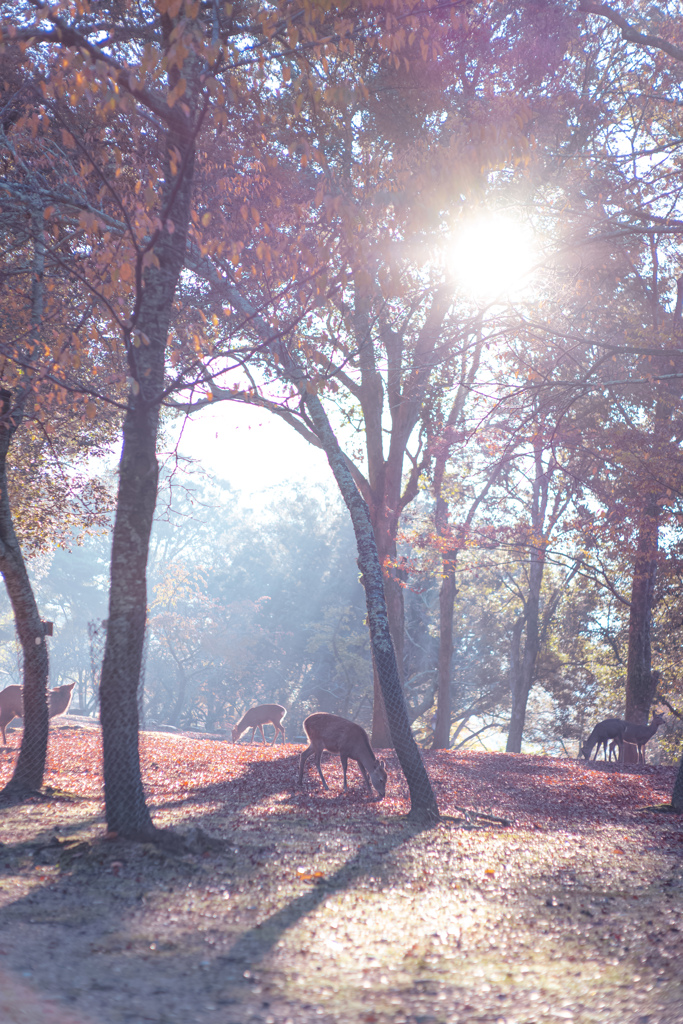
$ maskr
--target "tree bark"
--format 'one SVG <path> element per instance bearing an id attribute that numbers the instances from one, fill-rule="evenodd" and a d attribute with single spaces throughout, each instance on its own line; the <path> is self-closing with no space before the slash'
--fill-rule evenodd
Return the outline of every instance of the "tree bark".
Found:
<path id="1" fill-rule="evenodd" d="M 444 574 L 439 595 L 439 619 L 440 633 L 439 638 L 437 708 L 433 738 L 432 749 L 446 749 L 450 748 L 452 666 L 454 645 L 453 640 L 453 619 L 456 590 L 455 575 L 456 564 L 455 559 L 444 560 Z"/>
<path id="2" fill-rule="evenodd" d="M 535 448 L 536 471 L 532 499 L 529 547 L 529 580 L 523 615 L 514 626 L 511 653 L 511 674 L 510 678 L 512 703 L 510 723 L 506 747 L 507 752 L 521 752 L 521 748 L 528 698 L 534 679 L 536 662 L 540 647 L 540 600 L 545 564 L 545 556 L 548 533 L 546 525 L 549 485 L 555 467 L 553 460 L 546 471 L 542 465 L 542 444 L 540 438 Z M 524 648 L 520 659 L 521 632 L 524 631 Z M 557 501 L 554 513 L 550 516 L 551 524 L 557 520 Z"/>
<path id="3" fill-rule="evenodd" d="M 306 389 L 306 382 L 287 353 L 285 365 L 298 386 L 351 516 L 358 549 L 358 562 L 365 590 L 372 649 L 384 703 L 391 739 L 408 784 L 411 802 L 410 819 L 423 824 L 431 824 L 439 819 L 437 803 L 417 745 L 412 735 L 388 620 L 383 571 L 378 553 L 374 530 L 368 507 L 356 486 L 318 396 Z"/>
<path id="4" fill-rule="evenodd" d="M 683 756 L 682 756 L 674 786 L 671 799 L 671 804 L 674 809 L 680 813 L 683 813 Z"/>
<path id="5" fill-rule="evenodd" d="M 128 344 L 129 371 L 133 380 L 123 426 L 123 445 L 119 469 L 119 486 L 112 547 L 108 625 L 100 688 L 106 818 L 109 830 L 127 838 L 148 838 L 155 834 L 143 792 L 139 756 L 139 714 L 138 701 L 147 611 L 146 567 L 158 485 L 156 448 L 160 407 L 164 382 L 165 353 L 172 306 L 186 248 L 194 163 L 193 138 L 186 124 L 178 123 L 164 135 L 165 199 L 174 198 L 170 216 L 153 249 L 159 265 L 146 268 L 134 328 L 133 342 L 142 339 L 142 345 Z M 169 155 L 173 148 L 181 155 L 180 182 L 171 170 Z"/>
<path id="6" fill-rule="evenodd" d="M 539 627 L 539 618 L 540 596 L 545 560 L 542 553 L 533 549 L 528 595 L 525 603 L 524 628 L 525 636 L 523 654 L 516 673 L 511 680 L 512 702 L 511 718 L 506 747 L 507 752 L 521 752 L 521 747 L 528 697 L 533 684 L 536 662 L 540 648 Z"/>
<path id="7" fill-rule="evenodd" d="M 656 501 L 653 497 L 644 509 L 640 523 L 632 585 L 629 619 L 629 636 L 626 687 L 626 703 L 625 720 L 641 724 L 647 724 L 654 692 L 651 661 L 651 631 L 652 609 L 656 579 L 660 512 Z"/>
<path id="8" fill-rule="evenodd" d="M 510 671 L 511 713 L 506 750 L 513 752 L 520 752 L 529 690 L 525 694 L 522 679 L 521 639 L 524 630 L 525 618 L 522 614 L 513 625 L 510 652 Z"/>
<path id="9" fill-rule="evenodd" d="M 24 729 L 20 751 L 12 777 L 2 792 L 4 796 L 19 799 L 39 790 L 42 786 L 48 742 L 48 718 L 47 689 L 49 666 L 45 633 L 13 522 L 7 482 L 7 454 L 18 421 L 13 422 L 10 414 L 11 392 L 3 389 L 0 393 L 0 568 L 12 607 L 17 631 L 23 654 L 23 681 Z"/>

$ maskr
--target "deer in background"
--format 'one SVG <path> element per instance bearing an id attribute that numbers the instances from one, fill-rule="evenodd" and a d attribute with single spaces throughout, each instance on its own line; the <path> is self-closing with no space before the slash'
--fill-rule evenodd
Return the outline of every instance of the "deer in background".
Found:
<path id="1" fill-rule="evenodd" d="M 263 726 L 268 723 L 273 724 L 275 731 L 272 743 L 273 746 L 280 732 L 282 736 L 282 742 L 285 743 L 285 731 L 281 724 L 282 719 L 286 716 L 286 709 L 278 704 L 265 704 L 250 708 L 232 729 L 232 742 L 237 742 L 240 737 L 248 728 L 252 728 L 252 736 L 250 742 L 254 742 L 255 729 L 260 728 L 264 746 L 266 741 Z"/>
<path id="2" fill-rule="evenodd" d="M 340 754 L 344 780 L 344 790 L 348 791 L 347 768 L 349 758 L 356 761 L 364 779 L 368 791 L 372 794 L 371 781 L 381 798 L 385 797 L 387 774 L 384 763 L 376 758 L 365 730 L 359 725 L 334 714 L 323 712 L 318 712 L 306 717 L 303 727 L 309 739 L 309 747 L 301 753 L 298 783 L 302 785 L 305 766 L 310 755 L 314 753 L 316 766 L 325 790 L 329 790 L 321 769 L 321 757 L 324 750 Z"/>
<path id="3" fill-rule="evenodd" d="M 660 726 L 664 723 L 665 719 L 663 713 L 653 713 L 652 719 L 649 725 L 642 725 L 626 722 L 622 737 L 622 743 L 632 743 L 636 745 L 638 749 L 638 764 L 645 763 L 644 751 L 644 747 L 649 740 L 654 736 Z M 620 748 L 619 761 L 623 760 L 623 744 Z"/>
<path id="4" fill-rule="evenodd" d="M 581 748 L 580 753 L 588 761 L 593 748 L 597 744 L 594 760 L 597 760 L 601 745 L 603 747 L 604 759 L 607 760 L 607 745 L 610 740 L 621 746 L 622 737 L 627 723 L 620 719 L 610 718 L 597 724 Z"/>
<path id="5" fill-rule="evenodd" d="M 22 686 L 14 684 L 7 687 L 0 692 L 0 731 L 2 735 L 3 746 L 7 746 L 6 731 L 7 725 L 16 717 L 23 717 Z M 52 718 L 65 713 L 70 703 L 75 683 L 70 683 L 54 689 L 47 691 L 49 717 Z"/>

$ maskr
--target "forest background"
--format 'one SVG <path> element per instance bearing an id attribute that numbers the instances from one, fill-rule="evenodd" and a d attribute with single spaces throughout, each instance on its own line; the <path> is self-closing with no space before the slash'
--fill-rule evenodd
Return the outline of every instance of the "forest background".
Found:
<path id="1" fill-rule="evenodd" d="M 372 523 L 398 672 L 416 737 L 439 748 L 507 732 L 507 750 L 520 751 L 523 737 L 571 754 L 593 720 L 616 713 L 644 722 L 654 702 L 672 712 L 659 746 L 667 760 L 680 754 L 681 506 L 682 269 L 681 264 L 681 28 L 675 5 L 614 7 L 587 3 L 451 3 L 427 10 L 394 3 L 356 6 L 164 3 L 3 5 L 2 193 L 3 568 L 21 649 L 4 646 L 6 682 L 48 678 L 43 621 L 55 621 L 50 684 L 77 681 L 75 709 L 92 713 L 101 694 L 105 735 L 131 758 L 139 694 L 146 723 L 216 730 L 254 701 L 276 700 L 290 707 L 294 732 L 307 712 L 323 708 L 367 723 L 376 747 L 390 746 L 393 734 L 383 710 L 381 670 L 374 672 L 352 534 L 333 496 L 293 491 L 272 510 L 248 510 L 220 482 L 168 468 L 157 505 L 157 452 L 173 419 L 225 401 L 256 405 L 327 453 L 341 488 L 350 480 Z M 122 428 L 125 441 L 116 484 L 99 476 L 97 456 L 115 449 Z M 21 550 L 30 560 L 40 603 L 26 612 L 31 585 L 7 554 Z M 356 512 L 354 526 L 366 591 L 371 574 Z M 114 545 L 98 535 L 114 519 Z"/>

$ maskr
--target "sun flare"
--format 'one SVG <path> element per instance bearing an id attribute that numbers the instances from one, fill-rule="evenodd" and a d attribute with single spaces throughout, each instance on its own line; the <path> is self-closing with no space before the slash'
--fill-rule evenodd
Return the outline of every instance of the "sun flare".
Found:
<path id="1" fill-rule="evenodd" d="M 492 214 L 481 216 L 463 223 L 453 235 L 447 254 L 446 263 L 460 290 L 466 295 L 479 301 L 488 303 L 500 300 L 518 298 L 528 286 L 530 273 L 537 259 L 531 234 L 526 225 L 505 216 Z"/>

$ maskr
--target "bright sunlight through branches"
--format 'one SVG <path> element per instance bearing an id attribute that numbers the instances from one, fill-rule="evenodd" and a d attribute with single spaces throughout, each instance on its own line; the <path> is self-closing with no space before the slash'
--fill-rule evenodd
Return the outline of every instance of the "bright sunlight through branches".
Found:
<path id="1" fill-rule="evenodd" d="M 447 249 L 446 264 L 458 287 L 466 296 L 480 303 L 488 303 L 504 299 L 517 299 L 529 288 L 531 272 L 538 258 L 531 233 L 526 225 L 508 216 L 488 213 L 480 215 L 463 223 L 454 233 Z"/>

